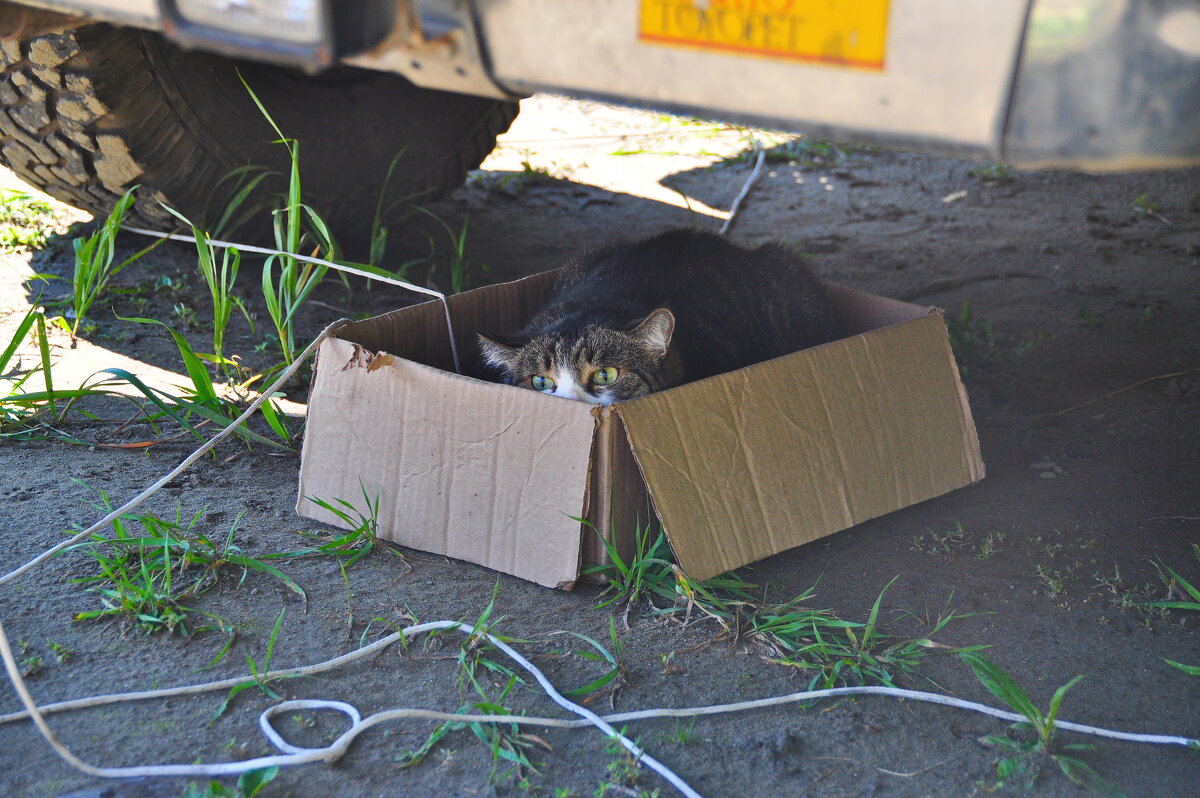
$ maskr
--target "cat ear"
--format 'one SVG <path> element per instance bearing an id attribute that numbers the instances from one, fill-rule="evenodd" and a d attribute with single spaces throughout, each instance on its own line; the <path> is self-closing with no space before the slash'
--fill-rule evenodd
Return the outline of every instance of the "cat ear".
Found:
<path id="1" fill-rule="evenodd" d="M 508 374 L 512 374 L 517 358 L 518 350 L 514 348 L 493 340 L 482 334 L 477 333 L 480 352 L 484 362 L 491 366 L 501 370 Z"/>
<path id="2" fill-rule="evenodd" d="M 675 319 L 671 311 L 665 308 L 660 308 L 653 311 L 629 333 L 645 347 L 649 353 L 657 359 L 661 359 L 666 356 L 672 337 L 675 323 Z"/>

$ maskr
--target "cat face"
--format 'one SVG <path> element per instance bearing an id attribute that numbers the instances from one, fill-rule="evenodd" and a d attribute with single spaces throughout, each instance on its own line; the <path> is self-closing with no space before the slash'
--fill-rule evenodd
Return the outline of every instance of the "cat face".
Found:
<path id="1" fill-rule="evenodd" d="M 669 350 L 675 319 L 668 309 L 657 309 L 631 330 L 624 331 L 593 325 L 577 330 L 549 332 L 535 335 L 524 346 L 509 346 L 479 335 L 480 350 L 486 363 L 500 371 L 506 383 L 556 396 L 602 405 L 634 398 L 672 385 Z"/>

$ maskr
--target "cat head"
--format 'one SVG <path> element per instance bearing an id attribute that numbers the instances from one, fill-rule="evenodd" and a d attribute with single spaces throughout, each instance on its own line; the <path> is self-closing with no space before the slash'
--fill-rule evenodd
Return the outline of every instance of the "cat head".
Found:
<path id="1" fill-rule="evenodd" d="M 561 397 L 602 405 L 633 398 L 668 387 L 677 382 L 677 355 L 669 348 L 676 320 L 669 310 L 660 307 L 627 331 L 590 324 L 580 329 L 539 333 L 522 345 L 506 345 L 479 334 L 480 350 L 485 362 L 499 371 L 506 383 Z"/>

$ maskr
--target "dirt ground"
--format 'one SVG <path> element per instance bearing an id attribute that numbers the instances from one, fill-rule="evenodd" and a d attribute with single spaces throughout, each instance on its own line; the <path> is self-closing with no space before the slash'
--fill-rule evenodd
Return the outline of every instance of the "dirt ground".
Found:
<path id="1" fill-rule="evenodd" d="M 983 482 L 771 558 L 741 572 L 771 600 L 782 601 L 816 585 L 812 604 L 861 622 L 887 583 L 880 623 L 887 634 L 921 638 L 948 609 L 964 614 L 933 637 L 946 646 L 980 645 L 1044 707 L 1057 687 L 1083 673 L 1063 703 L 1062 719 L 1126 731 L 1200 737 L 1200 679 L 1164 664 L 1163 658 L 1200 666 L 1200 614 L 1142 606 L 1171 596 L 1161 564 L 1200 585 L 1200 376 L 1200 170 L 1100 175 L 1011 172 L 991 165 L 909 153 L 800 144 L 788 160 L 772 159 L 736 217 L 729 236 L 741 243 L 788 241 L 829 281 L 960 313 L 968 302 L 976 344 L 962 361 L 988 472 Z M 247 656 L 262 665 L 276 616 L 287 610 L 270 659 L 274 668 L 318 662 L 348 652 L 411 620 L 476 620 L 496 591 L 494 617 L 557 685 L 576 687 L 604 673 L 602 664 L 568 653 L 588 647 L 558 631 L 581 632 L 610 647 L 609 620 L 616 615 L 623 685 L 592 700 L 596 711 L 705 705 L 789 693 L 806 687 L 808 675 L 770 661 L 762 647 L 697 618 L 685 626 L 647 609 L 598 608 L 599 587 L 557 592 L 460 562 L 403 550 L 403 560 L 377 551 L 342 573 L 330 557 L 274 562 L 308 593 L 306 602 L 264 573 L 229 579 L 191 603 L 237 630 L 229 655 L 204 671 L 227 637 L 145 634 L 130 624 L 72 620 L 100 600 L 71 580 L 96 573 L 93 559 L 71 552 L 0 588 L 0 619 L 23 660 L 40 659 L 28 682 L 38 702 L 215 680 L 247 673 Z M 750 171 L 745 131 L 601 105 L 533 97 L 484 169 L 433 210 L 457 231 L 469 217 L 466 258 L 477 283 L 543 271 L 584 247 L 682 225 L 717 229 Z M 664 719 L 631 724 L 628 732 L 702 794 L 712 796 L 962 796 L 1020 791 L 996 787 L 995 752 L 978 741 L 1007 724 L 959 710 L 881 697 L 863 697 L 677 722 Z M 339 763 L 283 769 L 262 796 L 517 795 L 672 794 L 672 787 L 645 770 L 634 787 L 616 783 L 620 760 L 596 731 L 527 729 L 547 743 L 529 753 L 541 771 L 519 776 L 468 730 L 451 731 L 419 765 L 400 767 L 403 753 L 420 747 L 437 723 L 412 719 L 381 724 L 359 738 Z M 192 447 L 186 438 L 134 451 L 45 440 L 0 442 L 0 538 L 13 568 L 97 517 L 94 489 L 122 502 L 175 465 Z M 60 713 L 49 722 L 79 757 L 102 766 L 237 760 L 273 752 L 256 725 L 270 698 L 247 689 L 213 722 L 222 693 Z M 169 386 L 179 353 L 159 330 L 118 321 L 112 313 L 164 317 L 203 347 L 208 300 L 188 245 L 161 247 L 121 274 L 117 293 L 92 312 L 98 325 L 75 350 L 55 332 L 56 384 L 67 387 L 99 369 L 120 365 Z M 298 455 L 229 443 L 151 500 L 148 508 L 167 518 L 179 507 L 209 534 L 222 537 L 238 517 L 236 543 L 256 556 L 301 548 L 295 531 L 316 528 L 294 514 Z M 454 710 L 471 698 L 457 671 L 458 641 L 446 635 L 309 678 L 275 683 L 286 696 L 347 700 L 366 714 L 398 706 Z M 80 774 L 57 757 L 26 720 L 0 725 L 0 794 L 16 796 L 178 796 L 189 779 L 102 781 Z M 1061 742 L 1096 744 L 1078 756 L 1131 797 L 1198 795 L 1200 753 L 1183 749 L 1064 735 Z M 33 272 L 70 274 L 69 234 L 36 253 L 4 255 L 0 271 L 1 342 L 34 298 L 22 280 Z M 411 301 L 399 288 L 347 289 L 331 278 L 304 312 L 300 341 L 343 314 L 379 312 Z M 960 661 L 935 655 L 919 663 L 921 678 L 898 673 L 897 683 L 999 705 Z M 256 270 L 246 266 L 238 289 L 260 318 L 257 333 L 237 321 L 229 347 L 253 366 L 267 366 Z M 433 223 L 392 235 L 410 246 L 397 260 L 435 248 L 432 282 L 447 285 L 446 234 Z M 296 743 L 329 740 L 344 727 L 336 714 L 299 712 L 280 718 L 280 729 Z M 152 435 L 78 419 L 63 430 L 97 445 Z M 503 701 L 528 714 L 560 714 L 529 679 Z M 1046 762 L 1036 795 L 1088 795 Z M 20 708 L 11 691 L 0 699 L 0 713 Z M 128 418 L 129 405 L 94 410 Z M 288 391 L 301 411 L 306 388 Z M 145 245 L 130 235 L 123 252 Z"/>

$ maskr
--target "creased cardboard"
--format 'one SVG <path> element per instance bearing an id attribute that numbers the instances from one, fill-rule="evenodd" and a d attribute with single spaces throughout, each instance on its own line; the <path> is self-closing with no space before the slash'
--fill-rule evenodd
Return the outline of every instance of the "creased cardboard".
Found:
<path id="1" fill-rule="evenodd" d="M 575 581 L 580 559 L 580 524 L 570 519 L 583 505 L 594 421 L 585 406 L 566 403 L 546 408 L 533 392 L 506 391 L 497 396 L 488 384 L 399 358 L 375 371 L 356 363 L 356 344 L 331 338 L 321 347 L 310 407 L 311 419 L 305 442 L 307 466 L 301 469 L 301 514 L 336 524 L 334 516 L 305 498 L 344 499 L 361 508 L 363 494 L 380 499 L 379 525 L 383 537 L 407 546 L 481 564 L 550 586 Z M 486 406 L 488 413 L 476 412 L 475 405 Z"/>
<path id="2" fill-rule="evenodd" d="M 568 587 L 578 578 L 581 562 L 607 562 L 599 531 L 628 559 L 635 529 L 660 518 L 680 567 L 696 580 L 711 576 L 976 481 L 984 476 L 977 437 L 939 311 L 834 287 L 845 337 L 838 341 L 611 407 L 599 408 L 452 373 L 443 306 L 435 301 L 348 325 L 323 344 L 318 355 L 301 466 L 299 513 L 334 524 L 338 520 L 305 497 L 364 504 L 362 496 L 379 497 L 381 536 L 406 546 L 471 561 L 548 586 Z M 461 355 L 474 353 L 474 333 L 517 330 L 547 298 L 553 276 L 547 274 L 457 295 L 449 303 Z M 467 357 L 467 373 L 478 369 Z"/>
<path id="3" fill-rule="evenodd" d="M 981 477 L 980 461 L 964 443 L 974 433 L 947 363 L 948 344 L 940 314 L 931 313 L 864 335 L 858 335 L 644 399 L 617 408 L 676 557 L 688 575 L 700 580 L 965 485 Z"/>

